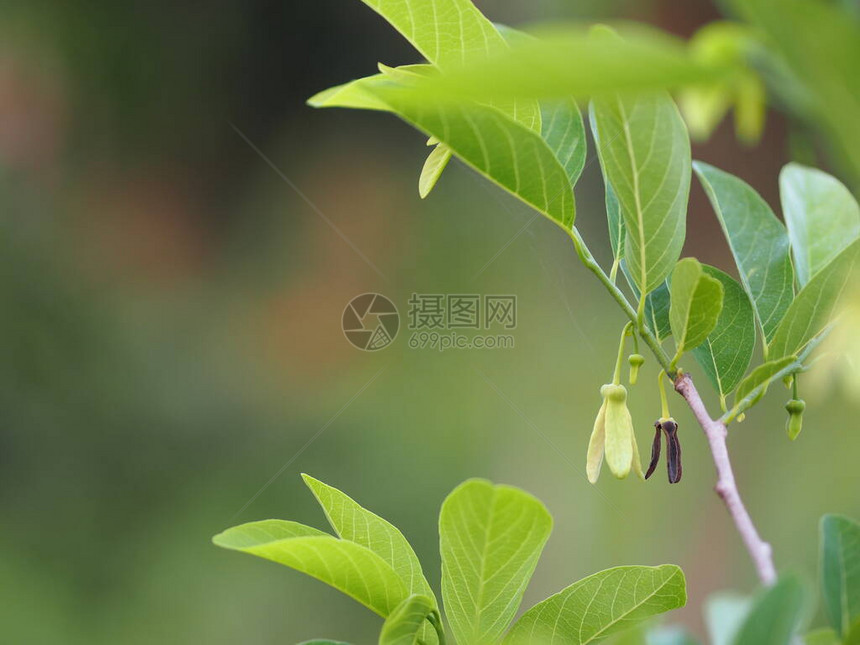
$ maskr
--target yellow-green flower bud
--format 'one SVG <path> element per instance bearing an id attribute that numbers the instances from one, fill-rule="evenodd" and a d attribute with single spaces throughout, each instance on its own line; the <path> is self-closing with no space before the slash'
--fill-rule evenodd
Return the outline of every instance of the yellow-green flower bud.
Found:
<path id="1" fill-rule="evenodd" d="M 630 385 L 636 385 L 640 368 L 645 363 L 645 357 L 637 353 L 629 356 L 628 361 L 630 366 L 629 379 Z"/>
<path id="2" fill-rule="evenodd" d="M 590 440 L 587 457 L 587 472 L 589 480 L 593 483 L 597 481 L 604 456 L 611 472 L 619 479 L 625 478 L 632 468 L 640 477 L 644 478 L 633 428 L 632 418 L 626 404 L 627 392 L 623 385 L 606 384 L 600 389 L 604 400 L 598 413 Z"/>
<path id="3" fill-rule="evenodd" d="M 793 399 L 788 401 L 785 407 L 789 415 L 786 428 L 788 436 L 792 441 L 795 440 L 802 430 L 802 417 L 806 406 L 804 401 L 800 399 Z"/>

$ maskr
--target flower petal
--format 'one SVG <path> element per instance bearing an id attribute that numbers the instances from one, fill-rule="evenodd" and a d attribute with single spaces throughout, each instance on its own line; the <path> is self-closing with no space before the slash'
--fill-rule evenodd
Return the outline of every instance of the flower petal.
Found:
<path id="1" fill-rule="evenodd" d="M 587 461 L 586 470 L 589 482 L 593 484 L 597 482 L 600 472 L 604 456 L 605 436 L 605 417 L 606 403 L 605 399 L 598 413 L 590 439 L 587 454 Z"/>

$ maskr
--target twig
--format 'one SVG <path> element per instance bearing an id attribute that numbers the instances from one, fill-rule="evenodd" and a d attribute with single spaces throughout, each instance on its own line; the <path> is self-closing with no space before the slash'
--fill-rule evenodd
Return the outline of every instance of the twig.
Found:
<path id="1" fill-rule="evenodd" d="M 711 418 L 689 375 L 682 373 L 675 378 L 675 389 L 685 399 L 705 434 L 708 440 L 718 476 L 715 490 L 724 502 L 738 530 L 755 565 L 760 581 L 768 587 L 776 582 L 776 571 L 773 563 L 771 546 L 760 537 L 745 507 L 738 491 L 726 445 L 727 430 L 725 423 Z"/>
<path id="2" fill-rule="evenodd" d="M 650 348 L 660 364 L 674 382 L 676 391 L 684 397 L 705 434 L 710 446 L 718 477 L 715 489 L 724 502 L 743 540 L 756 567 L 759 578 L 764 585 L 771 586 L 776 580 L 776 572 L 773 563 L 771 546 L 760 537 L 742 501 L 738 491 L 726 445 L 727 428 L 725 418 L 715 420 L 711 418 L 689 375 L 671 370 L 669 357 L 651 330 L 639 320 L 637 314 L 624 295 L 596 261 L 576 228 L 566 229 L 573 242 L 578 255 L 583 264 L 594 273 L 631 321 L 637 324 L 637 331 Z M 800 358 L 801 363 L 815 345 L 811 342 Z M 754 396 L 767 384 L 762 384 L 749 395 Z M 793 364 L 783 372 L 797 371 L 798 367 Z"/>

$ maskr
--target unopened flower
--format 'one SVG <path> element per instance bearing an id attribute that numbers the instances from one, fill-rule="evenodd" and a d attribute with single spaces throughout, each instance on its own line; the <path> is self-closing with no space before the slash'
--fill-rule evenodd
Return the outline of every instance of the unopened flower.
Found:
<path id="1" fill-rule="evenodd" d="M 630 367 L 629 376 L 629 381 L 630 385 L 636 385 L 638 380 L 638 376 L 641 366 L 645 363 L 645 358 L 641 354 L 635 353 L 628 356 L 628 362 Z"/>
<path id="2" fill-rule="evenodd" d="M 791 440 L 795 440 L 800 433 L 802 428 L 802 416 L 805 409 L 805 402 L 801 399 L 792 399 L 786 403 L 785 408 L 789 415 L 786 427 L 788 435 Z"/>
<path id="3" fill-rule="evenodd" d="M 601 387 L 603 402 L 598 413 L 590 440 L 587 455 L 587 474 L 590 482 L 595 483 L 598 479 L 604 457 L 612 474 L 619 479 L 625 478 L 632 468 L 640 477 L 644 477 L 642 469 L 631 416 L 626 404 L 627 392 L 623 385 L 617 384 L 607 384 Z"/>

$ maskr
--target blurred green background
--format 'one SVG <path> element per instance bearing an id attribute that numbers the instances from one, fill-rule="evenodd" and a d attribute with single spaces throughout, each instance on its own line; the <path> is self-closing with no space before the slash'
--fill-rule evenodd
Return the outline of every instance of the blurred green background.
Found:
<path id="1" fill-rule="evenodd" d="M 679 563 L 687 573 L 690 603 L 668 618 L 702 635 L 701 603 L 713 590 L 754 590 L 755 574 L 718 498 L 713 493 L 714 471 L 702 435 L 679 400 L 672 405 L 682 429 L 685 480 L 671 488 L 662 475 L 647 483 L 603 477 L 595 487 L 584 479 L 584 455 L 602 384 L 610 378 L 622 316 L 578 262 L 566 237 L 494 187 L 454 162 L 427 201 L 417 199 L 417 176 L 427 150 L 420 135 L 386 115 L 308 109 L 303 101 L 320 88 L 418 58 L 393 30 L 358 0 L 157 2 L 2 3 L 0 23 L 0 640 L 11 643 L 288 643 L 319 636 L 374 643 L 381 620 L 339 593 L 283 567 L 215 549 L 209 537 L 231 524 L 269 517 L 290 518 L 323 527 L 325 520 L 297 475 L 305 471 L 347 492 L 400 527 L 415 546 L 432 584 L 439 583 L 436 519 L 441 499 L 459 482 L 474 475 L 523 487 L 547 503 L 557 524 L 525 599 L 524 607 L 580 577 L 611 565 Z M 791 445 L 784 434 L 783 394 L 776 390 L 730 436 L 739 484 L 764 536 L 773 543 L 778 566 L 816 576 L 817 520 L 825 511 L 860 516 L 857 406 L 840 398 L 811 400 L 803 435 Z M 435 352 L 408 349 L 406 330 L 382 352 L 363 353 L 348 345 L 339 327 L 342 310 L 351 297 L 370 290 L 386 294 L 405 313 L 410 293 L 513 293 L 519 297 L 515 349 Z M 719 14 L 710 3 L 487 0 L 477 3 L 492 19 L 513 24 L 557 18 L 645 20 L 685 37 Z M 726 125 L 693 155 L 738 174 L 778 206 L 777 171 L 789 158 L 785 122 L 772 113 L 760 146 L 743 148 Z M 693 180 L 686 253 L 730 271 L 728 250 L 699 185 Z M 601 260 L 608 259 L 602 188 L 593 150 L 577 191 L 578 224 Z M 644 456 L 659 409 L 651 360 L 630 398 Z M 377 274 L 318 214 L 323 213 L 379 270 Z M 285 182 L 235 130 L 253 142 L 290 181 Z"/>

